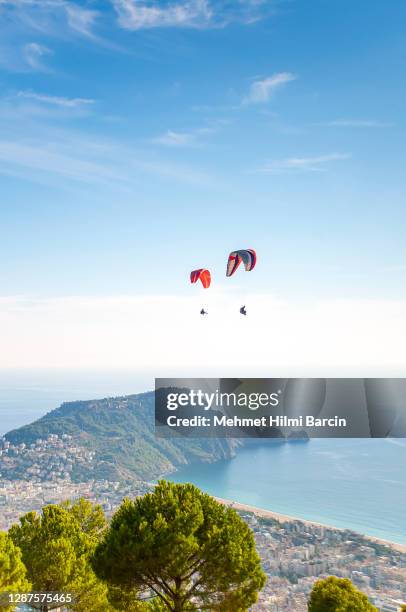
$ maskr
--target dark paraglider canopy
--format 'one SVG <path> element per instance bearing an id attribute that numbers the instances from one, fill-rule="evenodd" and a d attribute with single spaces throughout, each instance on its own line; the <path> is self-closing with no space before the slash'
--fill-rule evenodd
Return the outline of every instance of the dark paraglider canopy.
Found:
<path id="1" fill-rule="evenodd" d="M 238 268 L 242 261 L 246 271 L 251 271 L 255 267 L 256 261 L 256 252 L 252 249 L 246 249 L 244 250 L 239 250 L 231 252 L 228 258 L 227 269 L 226 273 L 227 277 L 232 276 Z"/>

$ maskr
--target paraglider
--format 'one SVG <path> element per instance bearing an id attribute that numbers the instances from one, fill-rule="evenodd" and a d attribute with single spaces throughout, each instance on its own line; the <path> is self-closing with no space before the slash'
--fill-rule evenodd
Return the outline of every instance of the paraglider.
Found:
<path id="1" fill-rule="evenodd" d="M 231 252 L 228 258 L 226 276 L 228 277 L 233 275 L 236 271 L 241 263 L 243 262 L 246 271 L 251 271 L 255 267 L 256 261 L 256 252 L 252 249 L 244 249 Z"/>
<path id="2" fill-rule="evenodd" d="M 256 264 L 257 257 L 254 249 L 240 249 L 231 252 L 228 257 L 226 275 L 227 277 L 231 277 L 237 270 L 242 262 L 246 271 L 252 271 Z M 200 281 L 204 289 L 208 289 L 211 284 L 211 274 L 209 270 L 204 268 L 200 268 L 192 271 L 190 274 L 190 281 L 193 285 Z M 240 307 L 239 311 L 241 315 L 246 316 L 247 313 L 245 305 Z M 208 311 L 203 308 L 199 311 L 201 316 L 208 315 Z"/>
<path id="3" fill-rule="evenodd" d="M 205 289 L 210 287 L 211 281 L 211 275 L 209 270 L 205 269 L 198 269 L 193 271 L 192 271 L 190 275 L 190 280 L 192 284 L 197 283 L 198 280 L 200 280 L 202 284 Z"/>
<path id="4" fill-rule="evenodd" d="M 190 282 L 193 284 L 197 283 L 199 279 L 204 289 L 209 289 L 211 282 L 211 275 L 209 270 L 203 268 L 195 270 L 190 273 Z M 200 315 L 207 315 L 208 313 L 203 307 L 200 311 Z"/>
<path id="5" fill-rule="evenodd" d="M 241 250 L 237 250 L 230 253 L 228 258 L 226 276 L 229 277 L 233 275 L 236 271 L 242 262 L 244 264 L 245 270 L 249 272 L 255 267 L 256 263 L 256 254 L 255 250 L 251 249 L 243 249 Z M 240 314 L 246 316 L 247 314 L 245 307 L 245 304 L 239 310 Z"/>

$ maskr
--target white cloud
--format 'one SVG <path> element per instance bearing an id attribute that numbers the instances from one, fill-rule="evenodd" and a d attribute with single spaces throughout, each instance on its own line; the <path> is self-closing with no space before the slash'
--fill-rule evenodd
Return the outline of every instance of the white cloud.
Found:
<path id="1" fill-rule="evenodd" d="M 235 22 L 249 25 L 272 14 L 274 3 L 270 0 L 236 0 L 232 2 L 224 0 L 111 0 L 118 17 L 118 23 L 122 28 L 133 30 L 176 27 L 185 28 L 214 28 L 223 27 Z"/>
<path id="2" fill-rule="evenodd" d="M 248 317 L 241 317 L 238 311 L 240 304 L 236 295 L 217 290 L 203 300 L 210 313 L 207 317 L 200 317 L 201 298 L 170 295 L 40 298 L 0 297 L 0 336 L 2 340 L 0 367 L 77 367 L 110 368 L 121 367 L 153 369 L 155 373 L 169 375 L 176 369 L 202 376 L 208 373 L 230 375 L 243 371 L 258 375 L 289 376 L 334 375 L 373 376 L 400 375 L 404 370 L 404 350 L 398 338 L 406 335 L 406 301 L 334 299 L 302 302 L 277 299 L 270 294 L 250 295 L 247 305 Z"/>
<path id="3" fill-rule="evenodd" d="M 91 99 L 83 98 L 69 98 L 57 96 L 52 96 L 44 94 L 41 94 L 29 91 L 20 91 L 17 96 L 30 99 L 40 102 L 51 105 L 69 108 L 75 108 L 80 107 L 86 105 L 93 104 L 95 101 Z"/>
<path id="4" fill-rule="evenodd" d="M 118 16 L 118 22 L 121 27 L 131 30 L 137 30 L 146 28 L 167 27 L 201 27 L 207 25 L 212 16 L 212 12 L 210 8 L 207 0 L 189 0 L 185 2 L 172 3 L 164 5 L 157 2 L 153 4 L 138 0 L 112 0 L 113 4 Z"/>
<path id="5" fill-rule="evenodd" d="M 34 70 L 39 71 L 46 71 L 47 69 L 43 61 L 44 57 L 52 53 L 50 49 L 43 45 L 39 44 L 35 42 L 31 42 L 24 45 L 23 52 L 24 58 L 29 67 Z"/>
<path id="6" fill-rule="evenodd" d="M 214 130 L 210 128 L 201 128 L 196 130 L 187 132 L 181 132 L 169 130 L 163 134 L 152 139 L 151 142 L 157 144 L 176 147 L 184 147 L 196 145 L 203 136 L 213 132 Z"/>
<path id="7" fill-rule="evenodd" d="M 117 24 L 122 28 L 135 31 L 154 28 L 214 28 L 225 27 L 231 23 L 251 24 L 270 15 L 274 12 L 272 0 L 237 0 L 233 2 L 224 0 L 108 0 L 113 7 L 117 16 Z M 109 12 L 96 9 L 98 2 L 85 3 L 68 0 L 0 0 L 0 18 L 10 34 L 10 41 L 15 33 L 19 35 L 23 32 L 41 34 L 54 38 L 65 38 L 70 34 L 78 34 L 105 46 L 118 49 L 117 45 L 101 38 L 96 31 L 96 27 L 99 23 L 107 28 L 111 25 Z M 3 46 L 0 61 L 11 69 L 17 69 L 14 62 L 8 57 L 4 60 L 4 44 Z"/>
<path id="8" fill-rule="evenodd" d="M 258 170 L 263 173 L 276 174 L 292 171 L 311 172 L 320 171 L 324 170 L 326 165 L 332 162 L 349 159 L 351 155 L 347 153 L 333 153 L 329 154 L 311 157 L 294 157 L 278 160 L 270 161 Z"/>
<path id="9" fill-rule="evenodd" d="M 276 73 L 266 78 L 254 81 L 251 85 L 249 93 L 242 101 L 246 104 L 253 104 L 264 103 L 268 101 L 276 90 L 285 84 L 297 79 L 294 74 L 287 72 L 282 72 L 280 73 Z"/>
<path id="10" fill-rule="evenodd" d="M 97 11 L 87 9 L 71 3 L 65 3 L 64 8 L 66 12 L 67 20 L 69 27 L 73 30 L 85 36 L 92 37 L 94 36 L 93 29 L 95 22 L 99 15 Z"/>
<path id="11" fill-rule="evenodd" d="M 20 142 L 0 140 L 0 158 L 2 165 L 0 172 L 6 172 L 26 177 L 31 180 L 37 177 L 55 176 L 87 183 L 111 184 L 113 182 L 119 183 L 124 180 L 125 176 L 116 165 L 109 165 L 108 158 L 104 160 L 83 149 L 75 152 L 68 146 L 63 147 L 59 143 L 43 141 L 42 145 L 25 142 Z"/>
<path id="12" fill-rule="evenodd" d="M 177 132 L 169 130 L 166 133 L 156 138 L 152 139 L 152 142 L 169 146 L 186 146 L 191 144 L 194 140 L 194 134 L 189 132 Z"/>
<path id="13" fill-rule="evenodd" d="M 218 179 L 190 164 L 177 163 L 171 160 L 159 158 L 154 153 L 150 154 L 144 147 L 138 150 L 133 147 L 129 147 L 117 141 L 99 138 L 92 135 L 81 135 L 72 130 L 48 129 L 43 125 L 35 125 L 30 129 L 24 121 L 21 126 L 21 134 L 18 138 L 13 130 L 9 137 L 0 138 L 0 173 L 40 183 L 60 184 L 70 187 L 72 180 L 81 183 L 127 191 L 151 178 L 179 184 L 200 186 L 206 188 L 220 185 Z M 3 122 L 3 132 L 7 133 L 4 128 L 7 122 Z"/>
<path id="14" fill-rule="evenodd" d="M 338 119 L 333 121 L 323 122 L 316 125 L 328 127 L 337 127 L 360 128 L 379 128 L 392 127 L 393 125 L 392 123 L 373 120 L 350 119 Z"/>
<path id="15" fill-rule="evenodd" d="M 78 4 L 67 0 L 0 0 L 0 5 L 3 17 L 9 18 L 9 22 L 14 22 L 24 26 L 28 30 L 33 30 L 54 36 L 56 36 L 60 30 L 70 30 L 88 37 L 93 37 L 93 27 L 99 15 L 98 11 L 89 9 Z"/>

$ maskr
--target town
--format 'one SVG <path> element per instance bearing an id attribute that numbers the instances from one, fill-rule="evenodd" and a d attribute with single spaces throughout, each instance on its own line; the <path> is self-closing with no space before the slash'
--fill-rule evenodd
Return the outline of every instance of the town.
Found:
<path id="1" fill-rule="evenodd" d="M 268 577 L 266 585 L 260 594 L 258 603 L 251 609 L 256 612 L 270 611 L 277 612 L 306 612 L 308 596 L 316 579 L 332 575 L 349 578 L 361 590 L 367 594 L 371 602 L 382 612 L 397 612 L 406 599 L 406 553 L 396 548 L 350 531 L 327 527 L 300 520 L 281 520 L 259 515 L 236 505 L 236 509 L 253 530 L 264 570 Z M 125 497 L 133 498 L 144 494 L 153 489 L 154 483 L 144 481 L 122 482 L 103 480 L 90 480 L 86 482 L 74 482 L 71 476 L 74 464 L 92 460 L 92 452 L 74 442 L 71 436 L 52 434 L 45 439 L 39 439 L 30 445 L 13 445 L 3 438 L 0 442 L 0 530 L 6 530 L 25 513 L 31 510 L 39 511 L 45 504 L 56 504 L 68 499 L 84 498 L 101 505 L 109 518 Z"/>

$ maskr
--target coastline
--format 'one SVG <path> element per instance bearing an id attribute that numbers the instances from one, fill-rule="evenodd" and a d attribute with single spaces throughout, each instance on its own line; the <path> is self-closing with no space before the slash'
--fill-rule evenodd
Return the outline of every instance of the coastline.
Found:
<path id="1" fill-rule="evenodd" d="M 329 529 L 340 531 L 348 531 L 345 529 L 309 520 L 291 516 L 253 506 L 235 501 L 213 496 L 217 501 L 227 506 L 236 510 L 248 512 L 262 518 L 269 518 L 277 521 L 281 523 L 292 522 L 299 522 L 309 526 L 322 527 Z M 406 544 L 400 544 L 395 542 L 382 539 L 372 536 L 353 531 L 352 529 L 347 530 L 355 533 L 366 540 L 389 547 L 401 553 L 406 554 Z"/>

